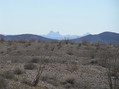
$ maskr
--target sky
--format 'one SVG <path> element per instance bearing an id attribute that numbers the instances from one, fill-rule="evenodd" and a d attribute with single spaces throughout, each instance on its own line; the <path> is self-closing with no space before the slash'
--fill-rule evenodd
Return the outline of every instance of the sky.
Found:
<path id="1" fill-rule="evenodd" d="M 63 35 L 69 34 L 72 35 L 82 35 L 88 32 L 92 34 L 96 34 L 101 33 L 105 31 L 109 31 L 119 33 L 119 0 L 0 0 L 0 34 L 12 35 L 15 34 L 39 34 L 37 35 L 44 34 L 48 34 L 51 30 L 54 31 L 58 31 Z"/>

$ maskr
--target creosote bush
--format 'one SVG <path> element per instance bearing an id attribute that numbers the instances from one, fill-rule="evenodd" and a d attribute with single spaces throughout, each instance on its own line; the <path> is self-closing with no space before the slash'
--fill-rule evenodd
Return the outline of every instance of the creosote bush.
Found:
<path id="1" fill-rule="evenodd" d="M 32 70 L 37 68 L 37 66 L 36 65 L 32 63 L 29 63 L 24 65 L 24 69 Z"/>
<path id="2" fill-rule="evenodd" d="M 23 78 L 21 82 L 22 83 L 26 84 L 27 85 L 32 86 L 33 85 L 32 81 L 29 80 L 25 78 Z"/>
<path id="3" fill-rule="evenodd" d="M 19 75 L 23 74 L 24 73 L 26 72 L 22 69 L 20 68 L 15 68 L 14 72 L 13 70 L 14 74 Z"/>
<path id="4" fill-rule="evenodd" d="M 73 51 L 72 48 L 69 48 L 67 51 L 68 56 L 69 55 L 73 55 Z"/>
<path id="5" fill-rule="evenodd" d="M 5 78 L 8 79 L 13 79 L 14 78 L 14 74 L 11 70 L 7 70 L 7 71 L 2 72 L 0 75 Z"/>
<path id="6" fill-rule="evenodd" d="M 74 85 L 75 83 L 75 78 L 72 76 L 68 75 L 62 79 L 64 80 L 60 82 L 62 83 L 60 84 L 64 85 L 70 83 L 68 84 Z"/>
<path id="7" fill-rule="evenodd" d="M 33 63 L 38 63 L 39 62 L 39 58 L 33 58 L 33 60 L 32 58 L 30 62 Z"/>
<path id="8" fill-rule="evenodd" d="M 89 63 L 92 64 L 97 64 L 98 62 L 99 61 L 95 59 L 91 59 Z"/>
<path id="9" fill-rule="evenodd" d="M 79 69 L 77 65 L 76 64 L 70 65 L 72 64 L 66 66 L 68 67 L 66 69 L 72 73 L 73 72 L 78 70 Z"/>
<path id="10" fill-rule="evenodd" d="M 8 83 L 1 75 L 0 78 L 0 89 L 8 89 L 7 86 L 8 88 Z"/>
<path id="11" fill-rule="evenodd" d="M 56 76 L 53 76 L 45 75 L 41 77 L 41 80 L 46 82 L 54 86 L 58 86 L 59 85 L 59 81 L 57 80 Z"/>

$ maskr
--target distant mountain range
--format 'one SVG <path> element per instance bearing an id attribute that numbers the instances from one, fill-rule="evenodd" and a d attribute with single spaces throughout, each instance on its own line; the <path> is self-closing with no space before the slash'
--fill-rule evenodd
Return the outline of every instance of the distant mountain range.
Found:
<path id="1" fill-rule="evenodd" d="M 32 39 L 36 39 L 34 40 L 39 41 L 50 42 L 54 40 L 52 39 L 46 38 L 38 35 L 28 34 L 23 34 L 19 35 L 8 35 L 4 36 L 4 40 L 24 40 L 28 41 Z M 0 36 L 3 37 L 3 35 Z"/>
<path id="2" fill-rule="evenodd" d="M 42 35 L 42 36 L 47 38 L 60 40 L 69 39 L 74 39 L 79 38 L 84 36 L 91 35 L 90 33 L 87 33 L 82 36 L 76 35 L 62 35 L 57 31 L 58 32 L 51 31 L 46 35 Z"/>
<path id="3" fill-rule="evenodd" d="M 71 35 L 67 35 L 63 36 L 59 34 L 61 33 L 57 32 L 55 32 L 51 31 L 51 32 L 43 37 L 43 36 L 36 35 L 30 34 L 13 35 L 0 35 L 0 39 L 3 38 L 5 40 L 27 40 L 27 41 L 31 39 L 35 39 L 36 41 L 40 41 L 49 42 L 54 41 L 57 37 L 58 41 L 60 39 L 61 41 L 61 37 L 64 41 L 64 37 L 65 38 L 72 41 L 76 43 L 81 43 L 84 39 L 90 43 L 103 42 L 101 43 L 110 44 L 118 44 L 119 46 L 119 33 L 109 32 L 104 32 L 99 34 L 93 35 L 89 34 L 89 33 L 85 35 L 87 36 L 80 37 L 82 36 Z M 53 38 L 55 39 L 50 39 Z"/>
<path id="4" fill-rule="evenodd" d="M 105 32 L 95 35 L 90 35 L 79 38 L 71 40 L 76 43 L 81 43 L 84 38 L 87 42 L 91 43 L 94 43 L 99 42 L 107 44 L 118 44 L 119 46 L 119 33 L 109 32 Z"/>

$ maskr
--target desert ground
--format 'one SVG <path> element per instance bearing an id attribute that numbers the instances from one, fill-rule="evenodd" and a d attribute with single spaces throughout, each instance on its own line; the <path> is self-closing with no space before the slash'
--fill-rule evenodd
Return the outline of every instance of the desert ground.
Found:
<path id="1" fill-rule="evenodd" d="M 65 40 L 60 42 L 56 41 L 50 42 L 42 42 L 26 41 L 20 40 L 18 41 L 0 41 L 0 89 L 119 89 L 119 45 L 105 44 L 99 42 L 94 44 L 90 44 L 86 41 L 81 43 L 74 43 L 67 40 Z M 36 80 L 38 80 L 36 86 L 35 84 Z"/>

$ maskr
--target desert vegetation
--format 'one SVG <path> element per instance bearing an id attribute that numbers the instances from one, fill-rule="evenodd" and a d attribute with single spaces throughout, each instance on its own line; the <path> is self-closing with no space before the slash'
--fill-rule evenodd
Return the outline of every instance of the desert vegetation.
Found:
<path id="1" fill-rule="evenodd" d="M 20 40 L 18 41 L 7 41 L 1 40 L 0 43 L 0 89 L 119 89 L 119 45 L 104 44 L 99 42 L 94 44 L 91 44 L 85 40 L 82 41 L 82 43 L 74 43 L 68 40 L 47 42 L 43 42 L 41 41 L 37 42 L 33 39 L 29 41 Z"/>

